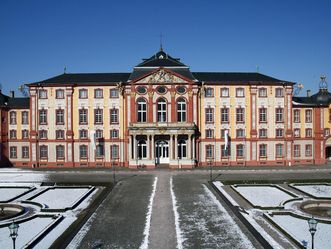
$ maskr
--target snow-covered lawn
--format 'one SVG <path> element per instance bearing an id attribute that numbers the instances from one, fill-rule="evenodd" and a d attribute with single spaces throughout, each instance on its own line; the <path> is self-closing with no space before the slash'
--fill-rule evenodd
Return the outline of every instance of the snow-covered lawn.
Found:
<path id="1" fill-rule="evenodd" d="M 18 188 L 12 187 L 8 188 L 4 187 L 0 187 L 0 201 L 3 202 L 4 202 L 16 197 L 16 196 L 20 195 L 29 190 L 29 188 Z"/>
<path id="2" fill-rule="evenodd" d="M 32 201 L 44 204 L 49 208 L 52 209 L 63 209 L 68 208 L 70 207 L 86 194 L 90 189 L 88 188 L 57 188 L 53 189 L 50 189 L 46 191 L 40 195 L 30 200 Z"/>
<path id="3" fill-rule="evenodd" d="M 246 186 L 241 185 L 239 186 L 233 186 L 234 191 L 235 190 L 253 205 L 255 206 L 266 207 L 278 207 L 284 201 L 294 198 L 295 197 L 291 195 L 274 186 L 268 186 L 264 185 L 258 186 L 259 185 L 253 186 L 250 185 Z"/>
<path id="4" fill-rule="evenodd" d="M 41 232 L 48 226 L 56 220 L 51 217 L 37 217 L 33 219 L 26 222 L 22 223 L 19 224 L 18 236 L 16 240 L 16 248 L 21 248 L 30 241 L 37 235 Z M 12 248 L 12 240 L 9 236 L 9 231 L 8 227 L 4 227 L 0 228 L 0 247 L 5 249 L 6 248 Z"/>
<path id="5" fill-rule="evenodd" d="M 331 185 L 322 184 L 310 185 L 304 185 L 294 184 L 293 187 L 298 189 L 315 197 L 331 198 Z"/>
<path id="6" fill-rule="evenodd" d="M 296 240 L 300 243 L 304 240 L 308 242 L 308 248 L 311 248 L 311 236 L 310 234 L 307 220 L 298 218 L 288 215 L 274 215 L 269 217 L 279 226 L 283 229 Z M 316 248 L 321 249 L 331 249 L 331 224 L 328 224 L 319 222 L 317 226 L 317 231 L 315 235 L 314 243 Z"/>

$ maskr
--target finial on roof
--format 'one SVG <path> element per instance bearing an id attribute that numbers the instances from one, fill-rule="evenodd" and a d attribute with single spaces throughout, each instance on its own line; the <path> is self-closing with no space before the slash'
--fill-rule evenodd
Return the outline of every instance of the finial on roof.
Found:
<path id="1" fill-rule="evenodd" d="M 320 77 L 321 81 L 319 85 L 321 91 L 322 90 L 327 90 L 328 88 L 328 86 L 326 80 L 326 76 L 325 75 L 321 75 Z"/>
<path id="2" fill-rule="evenodd" d="M 161 32 L 160 37 L 160 51 L 163 51 L 163 36 Z"/>
<path id="3" fill-rule="evenodd" d="M 68 67 L 64 66 L 64 74 L 66 74 L 67 68 Z"/>

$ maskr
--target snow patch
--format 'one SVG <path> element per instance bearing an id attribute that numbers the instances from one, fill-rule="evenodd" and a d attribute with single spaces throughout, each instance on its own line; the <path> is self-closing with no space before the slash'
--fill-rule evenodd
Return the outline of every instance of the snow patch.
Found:
<path id="1" fill-rule="evenodd" d="M 217 181 L 212 183 L 215 185 L 214 186 L 226 197 L 233 206 L 239 206 L 239 204 L 223 189 L 222 186 L 224 186 L 221 182 Z"/>

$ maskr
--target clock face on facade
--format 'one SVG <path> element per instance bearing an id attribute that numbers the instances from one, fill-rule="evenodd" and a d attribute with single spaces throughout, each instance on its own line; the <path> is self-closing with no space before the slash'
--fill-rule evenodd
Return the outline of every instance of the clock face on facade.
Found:
<path id="1" fill-rule="evenodd" d="M 139 86 L 138 88 L 137 86 L 137 92 L 140 94 L 145 94 L 147 91 L 148 90 L 144 87 L 143 86 Z"/>

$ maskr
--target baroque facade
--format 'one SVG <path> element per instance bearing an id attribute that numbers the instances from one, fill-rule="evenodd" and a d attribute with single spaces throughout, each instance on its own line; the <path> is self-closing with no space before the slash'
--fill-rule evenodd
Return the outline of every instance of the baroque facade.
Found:
<path id="1" fill-rule="evenodd" d="M 1 165 L 11 164 L 18 167 L 109 167 L 115 164 L 122 167 L 141 168 L 169 167 L 174 168 L 190 168 L 210 165 L 223 166 L 275 165 L 324 164 L 330 155 L 328 139 L 331 119 L 330 111 L 331 95 L 328 91 L 324 80 L 317 94 L 305 97 L 293 97 L 294 82 L 279 80 L 262 74 L 254 73 L 191 72 L 189 68 L 178 59 L 170 56 L 162 50 L 134 67 L 132 73 L 106 73 L 64 74 L 45 80 L 28 84 L 30 98 L 17 98 L 0 93 L 1 135 Z"/>

